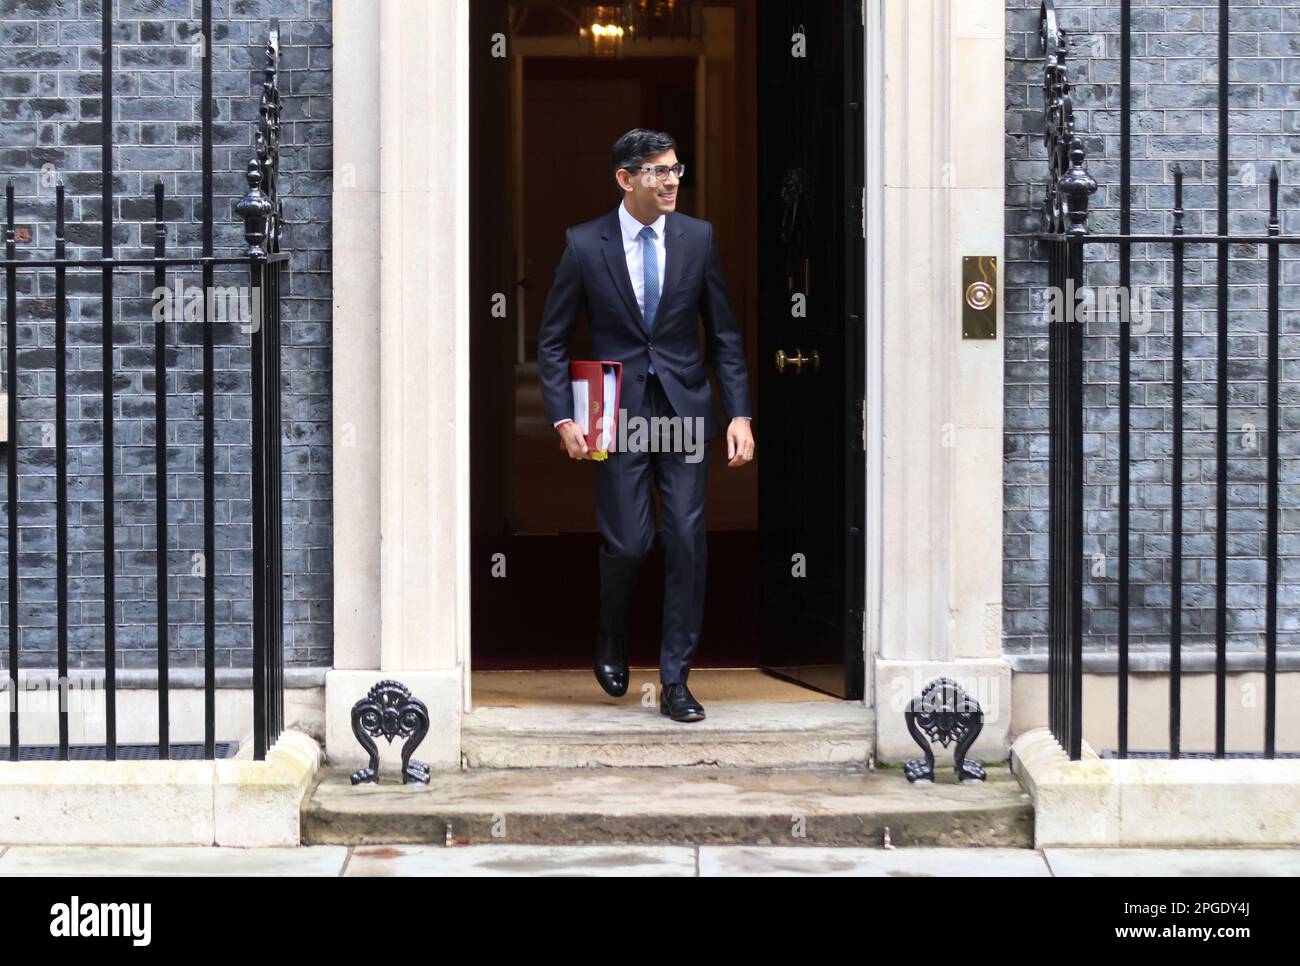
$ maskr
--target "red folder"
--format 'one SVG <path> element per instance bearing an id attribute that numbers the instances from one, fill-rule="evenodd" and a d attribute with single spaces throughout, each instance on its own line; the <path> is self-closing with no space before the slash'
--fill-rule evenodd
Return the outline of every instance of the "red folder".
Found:
<path id="1" fill-rule="evenodd" d="M 621 363 L 606 361 L 574 360 L 570 362 L 570 377 L 574 400 L 574 421 L 583 429 L 591 459 L 604 460 L 609 452 L 616 450 L 617 422 L 621 392 Z M 560 447 L 565 448 L 561 439 Z"/>

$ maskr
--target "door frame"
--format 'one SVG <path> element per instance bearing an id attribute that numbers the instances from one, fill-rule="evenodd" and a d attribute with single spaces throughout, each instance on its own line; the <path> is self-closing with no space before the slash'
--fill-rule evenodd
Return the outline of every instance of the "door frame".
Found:
<path id="1" fill-rule="evenodd" d="M 863 572 L 865 583 L 863 605 L 864 705 L 875 706 L 873 660 L 880 651 L 881 623 L 881 572 L 883 557 L 883 450 L 884 212 L 884 112 L 883 3 L 863 0 L 864 138 L 865 191 L 864 208 L 865 235 L 864 394 L 865 505 L 864 510 Z"/>
<path id="2" fill-rule="evenodd" d="M 459 719 L 469 705 L 468 340 L 470 309 L 468 258 L 469 62 L 470 36 L 468 0 L 449 0 L 443 16 L 431 16 L 423 4 L 395 0 L 390 4 L 335 4 L 333 244 L 333 534 L 334 567 L 333 667 L 326 675 L 326 751 L 341 762 L 356 754 L 349 709 L 378 680 L 397 676 L 425 701 L 437 723 L 421 748 L 421 758 L 448 768 L 460 763 Z M 1005 168 L 1001 129 L 1004 122 L 1005 7 L 994 0 L 971 0 L 948 10 L 899 0 L 865 0 L 868 219 L 865 395 L 867 412 L 864 657 L 872 660 L 865 691 L 878 710 L 937 673 L 994 685 L 1003 699 L 989 714 L 976 753 L 1005 753 L 1012 681 L 1001 643 L 1001 567 L 971 567 L 969 550 L 1001 541 L 1003 492 L 1002 325 L 997 342 L 963 343 L 946 321 L 962 304 L 956 255 L 1002 253 Z M 918 462 L 909 488 L 908 466 L 884 459 L 900 445 L 881 433 L 887 402 L 891 426 L 907 434 L 931 412 L 953 413 L 972 442 L 960 452 Z M 877 760 L 905 760 L 915 749 L 897 713 L 876 714 Z M 894 306 L 914 294 L 930 322 L 919 345 L 905 345 L 906 321 Z M 956 185 L 935 184 L 932 162 L 956 145 L 963 147 Z M 935 521 L 933 538 L 915 546 L 898 533 L 918 514 Z M 883 261 L 889 231 L 912 255 Z M 935 385 L 935 367 L 949 373 L 958 364 L 967 378 Z M 908 574 L 923 570 L 929 579 L 907 586 Z M 892 138 L 880 138 L 887 104 Z M 959 493 L 951 485 L 957 464 L 963 475 Z"/>
<path id="3" fill-rule="evenodd" d="M 457 0 L 441 18 L 416 5 L 335 5 L 334 20 L 337 55 L 333 79 L 336 159 L 332 200 L 333 275 L 332 476 L 336 508 L 333 527 L 334 570 L 333 667 L 327 676 L 327 718 L 339 726 L 327 729 L 327 744 L 340 755 L 351 749 L 347 716 L 358 687 L 380 674 L 400 676 L 443 716 L 471 709 L 469 466 L 469 178 L 470 44 L 469 3 Z M 882 513 L 882 234 L 884 86 L 882 74 L 883 2 L 865 0 L 867 187 L 865 388 L 867 418 L 864 660 L 881 653 Z M 453 727 L 425 750 L 433 760 L 459 756 Z M 431 166 L 425 144 L 449 147 L 453 163 Z M 440 280 L 442 295 L 430 325 L 427 288 L 430 278 Z M 454 91 L 453 98 L 430 98 L 433 89 Z M 868 669 L 865 694 L 870 701 L 875 677 Z M 436 370 L 424 359 L 442 359 Z"/>

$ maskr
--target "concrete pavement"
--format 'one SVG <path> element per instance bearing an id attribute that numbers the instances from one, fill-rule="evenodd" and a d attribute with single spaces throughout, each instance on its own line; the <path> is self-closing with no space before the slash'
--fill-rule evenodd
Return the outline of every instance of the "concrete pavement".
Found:
<path id="1" fill-rule="evenodd" d="M 11 847 L 0 849 L 0 876 L 402 876 L 683 876 L 687 877 L 752 876 L 997 876 L 1002 877 L 1099 876 L 1300 876 L 1300 849 L 1113 849 L 913 848 L 888 849 L 870 848 L 713 846 L 581 846 L 486 844 L 456 847 L 431 845 L 345 846 L 245 849 L 181 847 Z"/>

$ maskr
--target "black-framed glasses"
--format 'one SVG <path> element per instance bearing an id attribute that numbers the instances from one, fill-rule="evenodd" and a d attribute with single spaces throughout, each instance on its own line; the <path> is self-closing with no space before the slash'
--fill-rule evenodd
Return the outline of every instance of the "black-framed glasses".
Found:
<path id="1" fill-rule="evenodd" d="M 680 180 L 685 177 L 686 167 L 684 163 L 679 162 L 673 166 L 661 165 L 629 165 L 624 168 L 631 172 L 638 172 L 653 173 L 657 181 L 664 182 L 671 172 Z"/>

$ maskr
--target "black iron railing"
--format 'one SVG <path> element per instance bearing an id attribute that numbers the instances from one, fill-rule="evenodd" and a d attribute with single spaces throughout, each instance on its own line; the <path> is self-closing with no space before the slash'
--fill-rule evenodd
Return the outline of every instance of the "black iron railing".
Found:
<path id="1" fill-rule="evenodd" d="M 54 258 L 18 258 L 13 183 L 5 189 L 5 281 L 6 383 L 8 390 L 7 478 L 9 762 L 24 759 L 19 701 L 20 684 L 19 413 L 31 400 L 20 397 L 18 294 L 19 276 L 54 272 L 54 372 L 56 496 L 56 638 L 59 688 L 58 759 L 86 758 L 85 749 L 70 748 L 67 692 L 69 687 L 67 317 L 66 292 L 68 273 L 100 274 L 102 301 L 103 586 L 104 590 L 103 663 L 106 728 L 102 758 L 118 759 L 116 653 L 114 422 L 114 278 L 119 269 L 152 269 L 155 289 L 167 289 L 167 272 L 199 269 L 202 279 L 202 449 L 204 758 L 216 756 L 216 457 L 213 290 L 216 269 L 247 266 L 251 288 L 248 323 L 251 378 L 251 482 L 253 574 L 253 756 L 260 760 L 283 730 L 280 362 L 281 282 L 288 255 L 281 251 L 282 208 L 278 194 L 280 99 L 278 88 L 280 45 L 278 22 L 272 20 L 267 44 L 256 149 L 247 169 L 248 190 L 235 209 L 245 226 L 246 253 L 223 258 L 214 255 L 212 58 L 207 50 L 201 60 L 202 168 L 201 256 L 167 256 L 164 185 L 154 186 L 153 257 L 115 258 L 113 238 L 113 68 L 112 3 L 104 3 L 102 15 L 102 242 L 99 257 L 69 258 L 66 251 L 64 185 L 56 186 Z M 171 758 L 169 666 L 167 432 L 169 319 L 164 313 L 154 324 L 154 401 L 157 586 L 158 758 Z M 212 36 L 212 0 L 201 0 L 201 36 L 207 44 Z"/>
<path id="2" fill-rule="evenodd" d="M 1089 253 L 1105 245 L 1117 247 L 1119 291 L 1131 296 L 1133 245 L 1169 246 L 1172 258 L 1171 415 L 1169 562 L 1169 757 L 1182 755 L 1184 484 L 1185 257 L 1188 246 L 1215 246 L 1216 277 L 1214 613 L 1214 757 L 1226 756 L 1229 470 L 1229 268 L 1234 246 L 1262 247 L 1267 259 L 1267 325 L 1265 506 L 1264 757 L 1276 756 L 1279 547 L 1279 247 L 1299 243 L 1300 238 L 1280 235 L 1278 169 L 1273 167 L 1269 180 L 1269 211 L 1266 235 L 1229 233 L 1229 1 L 1218 2 L 1218 72 L 1217 233 L 1196 235 L 1184 233 L 1183 172 L 1175 168 L 1171 233 L 1131 233 L 1131 73 L 1130 0 L 1120 0 L 1119 232 L 1113 235 L 1088 233 L 1089 199 L 1098 186 L 1087 170 L 1086 153 L 1075 124 L 1066 62 L 1068 45 L 1051 0 L 1043 0 L 1040 16 L 1040 36 L 1044 58 L 1045 138 L 1050 162 L 1040 243 L 1047 254 L 1050 292 L 1058 293 L 1068 311 L 1051 319 L 1049 339 L 1050 406 L 1049 723 L 1052 732 L 1073 760 L 1081 756 L 1087 560 L 1084 547 L 1085 427 L 1085 314 L 1075 310 L 1088 287 Z M 1132 314 L 1120 314 L 1118 340 L 1117 662 L 1118 666 L 1117 755 L 1129 755 L 1132 471 Z"/>

